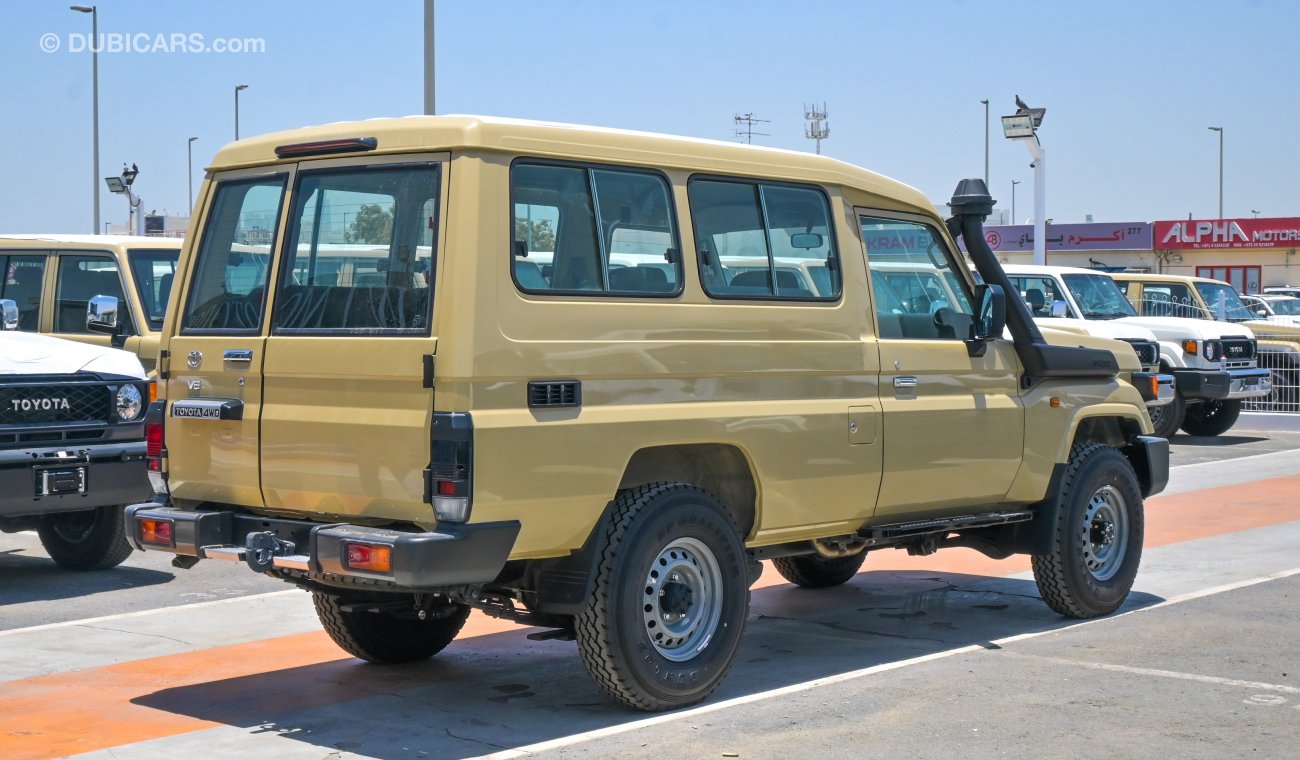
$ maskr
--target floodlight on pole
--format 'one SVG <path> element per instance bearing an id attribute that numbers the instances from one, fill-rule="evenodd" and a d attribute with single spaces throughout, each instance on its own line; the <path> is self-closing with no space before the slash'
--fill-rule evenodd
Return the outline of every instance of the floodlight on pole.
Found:
<path id="1" fill-rule="evenodd" d="M 128 230 L 133 230 L 138 235 L 145 235 L 145 228 L 142 207 L 142 198 L 134 193 L 131 188 L 139 172 L 137 165 L 133 163 L 128 168 L 124 163 L 122 173 L 119 177 L 108 177 L 104 178 L 109 191 L 115 194 L 122 194 L 126 196 L 129 204 L 129 211 Z"/>
<path id="2" fill-rule="evenodd" d="M 1037 128 L 1041 125 L 1045 112 L 1045 108 L 1031 108 L 1017 95 L 1015 99 L 1017 111 L 1012 115 L 1002 117 L 1004 136 L 1008 139 L 1018 140 L 1024 143 L 1033 158 L 1031 166 L 1034 170 L 1034 263 L 1040 265 L 1046 264 L 1045 173 L 1045 151 L 1037 136 Z"/>

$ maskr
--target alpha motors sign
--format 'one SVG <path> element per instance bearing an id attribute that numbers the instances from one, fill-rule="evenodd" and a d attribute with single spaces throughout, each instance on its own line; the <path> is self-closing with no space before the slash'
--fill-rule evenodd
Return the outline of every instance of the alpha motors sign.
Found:
<path id="1" fill-rule="evenodd" d="M 1300 246 L 1300 218 L 1277 218 L 1261 219 L 1244 219 L 1159 221 L 1153 223 L 1155 249 L 1235 249 L 1289 247 Z"/>

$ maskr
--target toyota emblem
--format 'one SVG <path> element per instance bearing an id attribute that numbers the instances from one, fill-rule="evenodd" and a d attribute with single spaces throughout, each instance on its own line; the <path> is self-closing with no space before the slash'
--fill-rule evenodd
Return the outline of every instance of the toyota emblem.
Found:
<path id="1" fill-rule="evenodd" d="M 187 357 L 187 363 L 190 368 L 196 369 L 202 364 L 203 356 L 201 352 L 197 350 L 192 350 Z"/>

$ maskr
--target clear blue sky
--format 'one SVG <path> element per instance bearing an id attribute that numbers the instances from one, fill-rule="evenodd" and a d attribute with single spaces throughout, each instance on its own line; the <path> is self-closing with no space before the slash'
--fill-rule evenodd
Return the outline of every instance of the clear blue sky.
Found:
<path id="1" fill-rule="evenodd" d="M 734 140 L 732 116 L 743 111 L 771 120 L 755 143 L 811 151 L 803 135 L 802 104 L 826 100 L 832 132 L 823 152 L 915 185 L 937 202 L 947 198 L 959 179 L 984 173 L 984 97 L 992 100 L 991 184 L 996 199 L 1009 206 L 1010 180 L 1021 180 L 1016 204 L 1022 221 L 1032 207 L 1032 173 L 1025 147 L 1001 138 L 998 116 L 1014 110 L 1013 95 L 1049 110 L 1040 134 L 1049 156 L 1047 215 L 1059 222 L 1169 219 L 1217 215 L 1218 141 L 1207 125 L 1226 127 L 1225 216 L 1300 216 L 1299 2 L 1284 0 L 1241 2 L 842 2 L 557 0 L 552 2 L 441 0 L 438 5 L 438 110 L 563 121 Z M 417 0 L 234 0 L 176 3 L 100 0 L 100 33 L 200 33 L 207 37 L 261 37 L 263 54 L 105 53 L 100 56 L 101 177 L 117 173 L 124 161 L 140 165 L 138 188 L 148 209 L 186 212 L 186 138 L 194 134 L 196 178 L 218 147 L 233 138 L 233 86 L 243 81 L 241 132 L 246 135 L 331 121 L 419 113 L 422 107 L 422 3 Z M 0 232 L 89 232 L 91 224 L 90 55 L 67 52 L 68 32 L 89 32 L 91 17 L 68 10 L 68 0 L 5 4 L 0 36 L 0 140 L 6 179 L 0 194 Z M 103 220 L 125 221 L 126 201 L 102 190 Z M 40 50 L 43 33 L 59 34 L 63 48 L 51 54 Z"/>

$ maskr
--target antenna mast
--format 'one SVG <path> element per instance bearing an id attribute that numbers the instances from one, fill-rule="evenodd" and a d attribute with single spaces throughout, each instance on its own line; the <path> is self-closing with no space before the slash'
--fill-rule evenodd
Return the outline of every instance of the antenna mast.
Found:
<path id="1" fill-rule="evenodd" d="M 826 104 L 822 102 L 820 106 L 815 103 L 811 105 L 805 103 L 805 118 L 809 123 L 805 131 L 806 138 L 816 141 L 816 154 L 820 154 L 821 141 L 828 138 L 830 133 L 829 123 L 822 123 L 827 121 L 828 115 Z"/>
<path id="2" fill-rule="evenodd" d="M 756 118 L 752 112 L 748 113 L 735 115 L 733 121 L 737 125 L 734 129 L 734 134 L 738 137 L 745 137 L 747 144 L 752 144 L 752 137 L 756 135 L 759 136 L 769 136 L 768 133 L 758 132 L 754 131 L 754 125 L 758 123 L 769 123 L 771 120 Z"/>

